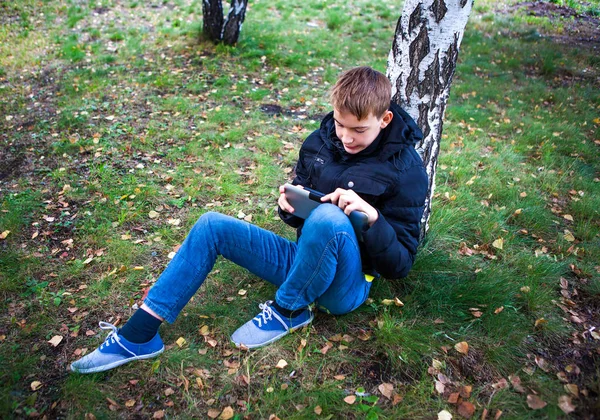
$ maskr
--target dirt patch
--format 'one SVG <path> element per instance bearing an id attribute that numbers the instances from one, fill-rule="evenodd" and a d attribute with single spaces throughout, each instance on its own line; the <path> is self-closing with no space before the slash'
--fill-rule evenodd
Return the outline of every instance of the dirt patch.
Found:
<path id="1" fill-rule="evenodd" d="M 596 49 L 600 49 L 600 18 L 581 14 L 571 8 L 557 5 L 552 3 L 539 1 L 535 2 L 524 2 L 515 4 L 509 11 L 518 11 L 532 16 L 548 18 L 553 23 L 561 23 L 564 28 L 564 33 L 551 33 L 543 32 L 544 35 L 558 42 L 565 44 L 581 46 Z"/>

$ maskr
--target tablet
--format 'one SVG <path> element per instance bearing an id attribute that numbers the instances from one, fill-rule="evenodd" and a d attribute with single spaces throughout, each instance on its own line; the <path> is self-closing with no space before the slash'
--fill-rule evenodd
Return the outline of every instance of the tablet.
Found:
<path id="1" fill-rule="evenodd" d="M 306 219 L 315 208 L 324 202 L 319 201 L 326 194 L 304 187 L 304 188 L 287 183 L 284 186 L 286 198 L 290 204 L 294 209 L 294 215 L 301 218 Z M 368 225 L 368 217 L 364 212 L 358 211 L 352 211 L 349 217 L 358 240 L 362 242 L 362 234 Z"/>

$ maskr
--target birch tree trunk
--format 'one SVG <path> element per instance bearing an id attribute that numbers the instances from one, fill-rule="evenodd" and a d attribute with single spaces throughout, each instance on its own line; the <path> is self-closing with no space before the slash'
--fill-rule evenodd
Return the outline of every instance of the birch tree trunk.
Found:
<path id="1" fill-rule="evenodd" d="M 402 14 L 398 22 L 392 47 L 388 59 L 387 75 L 392 83 L 392 100 L 397 103 L 412 116 L 423 132 L 424 138 L 417 148 L 422 157 L 429 176 L 429 188 L 422 220 L 421 238 L 429 228 L 428 222 L 431 210 L 431 202 L 435 187 L 435 177 L 445 109 L 464 31 L 474 0 L 405 0 Z"/>
<path id="2" fill-rule="evenodd" d="M 221 42 L 230 45 L 237 43 L 244 19 L 248 1 L 246 0 L 231 0 L 230 8 L 226 18 L 223 15 L 222 0 L 202 0 L 203 16 L 203 34 L 209 39 L 216 43 Z"/>

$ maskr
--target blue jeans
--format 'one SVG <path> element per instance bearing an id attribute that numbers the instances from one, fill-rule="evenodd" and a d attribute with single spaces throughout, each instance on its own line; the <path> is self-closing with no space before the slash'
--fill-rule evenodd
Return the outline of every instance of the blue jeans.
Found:
<path id="1" fill-rule="evenodd" d="M 371 283 L 366 281 L 361 269 L 361 261 L 358 243 L 349 219 L 338 207 L 331 204 L 323 204 L 313 211 L 304 224 L 301 237 L 296 244 L 271 232 L 237 219 L 214 212 L 208 213 L 199 218 L 173 259 L 150 290 L 144 303 L 171 324 L 201 285 L 213 267 L 219 254 L 278 287 L 275 298 L 276 302 L 285 309 L 292 310 L 303 308 L 314 302 L 334 315 L 351 312 L 367 299 Z"/>

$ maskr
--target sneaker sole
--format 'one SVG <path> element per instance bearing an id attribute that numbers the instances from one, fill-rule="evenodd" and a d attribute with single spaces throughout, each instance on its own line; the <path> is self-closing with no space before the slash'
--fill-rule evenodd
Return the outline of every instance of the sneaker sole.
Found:
<path id="1" fill-rule="evenodd" d="M 243 346 L 249 349 L 259 348 L 270 344 L 289 334 L 294 332 L 299 329 L 311 323 L 314 319 L 314 314 L 311 313 L 311 317 L 306 321 L 301 324 L 294 327 L 278 335 L 267 341 L 262 343 L 249 345 L 241 343 L 234 343 L 235 346 L 239 348 L 239 347 Z"/>
<path id="2" fill-rule="evenodd" d="M 103 372 L 104 371 L 112 369 L 127 363 L 131 361 L 148 359 L 153 358 L 159 355 L 164 352 L 165 347 L 164 346 L 158 351 L 150 354 L 138 356 L 133 357 L 121 360 L 105 365 L 93 368 L 85 369 L 76 369 L 71 364 L 71 371 L 82 374 Z"/>

